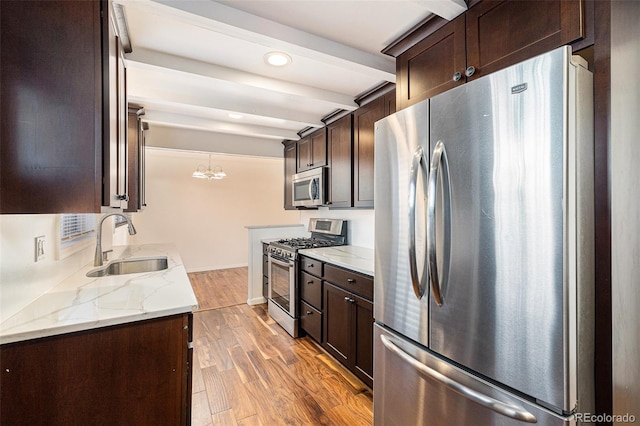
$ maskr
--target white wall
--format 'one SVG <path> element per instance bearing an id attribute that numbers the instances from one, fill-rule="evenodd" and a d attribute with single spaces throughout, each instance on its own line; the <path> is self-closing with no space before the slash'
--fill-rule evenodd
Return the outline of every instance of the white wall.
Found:
<path id="1" fill-rule="evenodd" d="M 271 158 L 212 154 L 212 167 L 219 164 L 227 174 L 227 178 L 220 180 L 195 179 L 190 176 L 199 164 L 208 165 L 208 154 L 196 152 L 146 148 L 146 210 L 132 215 L 138 234 L 128 240 L 134 244 L 157 242 L 172 242 L 176 244 L 188 272 L 246 266 L 248 259 L 247 245 L 248 233 L 244 226 L 286 224 L 299 223 L 299 212 L 283 210 L 283 158 Z"/>

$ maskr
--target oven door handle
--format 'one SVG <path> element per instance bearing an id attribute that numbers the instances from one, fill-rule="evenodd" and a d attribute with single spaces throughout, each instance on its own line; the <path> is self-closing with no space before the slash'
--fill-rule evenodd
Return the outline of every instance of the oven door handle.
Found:
<path id="1" fill-rule="evenodd" d="M 274 256 L 269 255 L 269 259 L 273 262 L 279 265 L 287 267 L 291 267 L 294 266 L 294 262 L 292 261 L 282 261 L 273 257 Z"/>

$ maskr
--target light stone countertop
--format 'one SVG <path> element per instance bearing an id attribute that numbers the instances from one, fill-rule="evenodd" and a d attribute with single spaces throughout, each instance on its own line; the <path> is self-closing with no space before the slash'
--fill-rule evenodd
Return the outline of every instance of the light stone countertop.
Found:
<path id="1" fill-rule="evenodd" d="M 300 250 L 298 253 L 318 260 L 326 262 L 374 277 L 374 250 L 369 248 L 347 245 L 343 246 L 339 246 L 307 249 Z"/>
<path id="2" fill-rule="evenodd" d="M 86 277 L 86 273 L 94 268 L 91 262 L 17 313 L 0 324 L 0 344 L 15 342 L 85 330 L 190 312 L 197 308 L 197 301 L 181 259 L 175 247 L 170 244 L 147 244 L 143 245 L 114 247 L 115 259 L 168 256 L 168 269 L 158 271 L 92 278 Z"/>

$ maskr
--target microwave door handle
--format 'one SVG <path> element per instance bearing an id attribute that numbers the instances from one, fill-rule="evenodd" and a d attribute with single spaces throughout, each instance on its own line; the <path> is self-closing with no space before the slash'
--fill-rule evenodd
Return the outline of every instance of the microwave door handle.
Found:
<path id="1" fill-rule="evenodd" d="M 317 187 L 316 178 L 312 178 L 309 183 L 309 198 L 312 202 L 315 199 L 314 194 L 314 192 L 318 192 L 314 190 L 314 187 Z"/>
<path id="2" fill-rule="evenodd" d="M 459 382 L 427 366 L 407 353 L 394 343 L 387 337 L 381 334 L 380 338 L 385 348 L 396 355 L 426 377 L 443 385 L 462 396 L 484 407 L 502 415 L 522 422 L 533 423 L 537 423 L 536 417 L 531 413 L 523 408 L 508 402 L 501 401 L 478 391 L 470 388 Z"/>

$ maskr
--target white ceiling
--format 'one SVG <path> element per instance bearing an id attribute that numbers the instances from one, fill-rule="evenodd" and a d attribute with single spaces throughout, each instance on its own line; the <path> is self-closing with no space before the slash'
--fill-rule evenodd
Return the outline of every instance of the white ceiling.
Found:
<path id="1" fill-rule="evenodd" d="M 255 1 L 233 0 L 115 0 L 123 5 L 133 52 L 126 55 L 128 100 L 145 106 L 145 119 L 153 126 L 165 126 L 203 130 L 224 135 L 234 134 L 252 141 L 267 140 L 298 139 L 297 132 L 307 127 L 322 127 L 320 118 L 338 109 L 352 110 L 357 108 L 354 97 L 385 82 L 395 82 L 395 59 L 382 54 L 381 50 L 433 12 L 450 20 L 467 9 L 464 0 L 259 0 Z M 292 57 L 292 63 L 282 69 L 265 64 L 264 55 L 269 51 L 284 51 Z M 243 118 L 230 118 L 229 113 L 240 113 Z"/>

